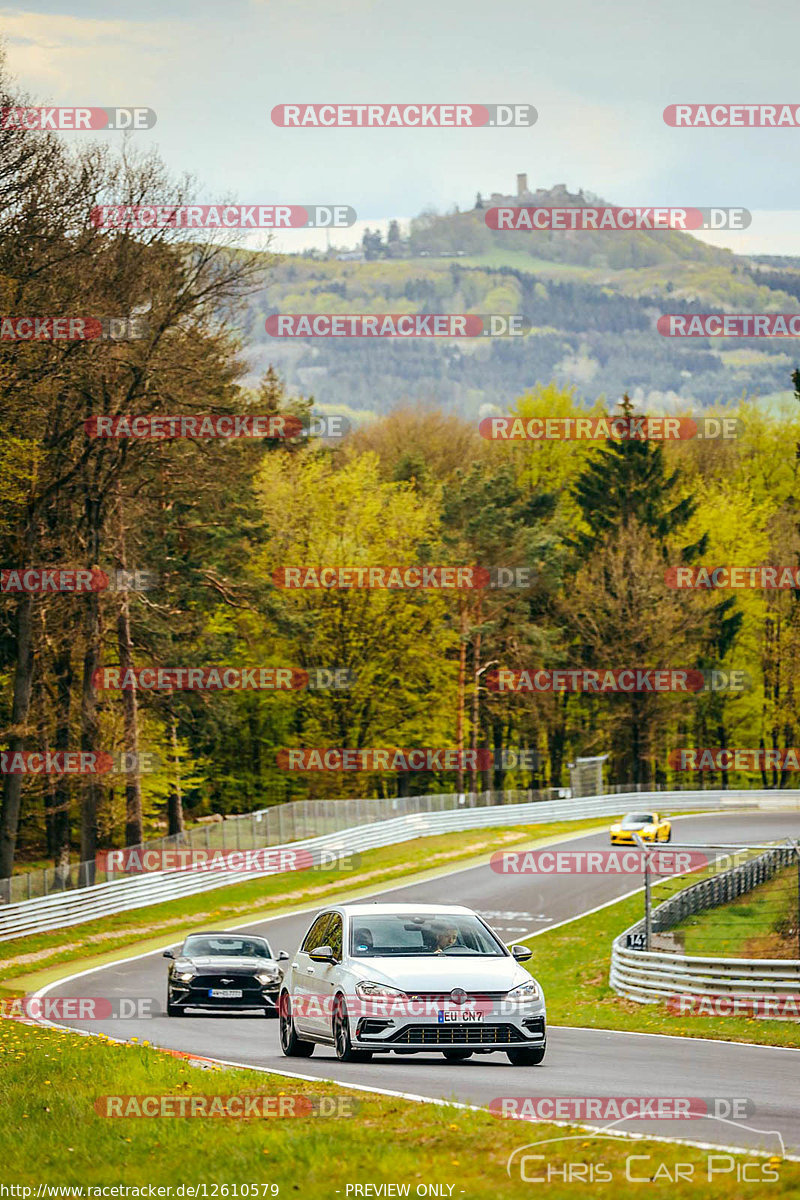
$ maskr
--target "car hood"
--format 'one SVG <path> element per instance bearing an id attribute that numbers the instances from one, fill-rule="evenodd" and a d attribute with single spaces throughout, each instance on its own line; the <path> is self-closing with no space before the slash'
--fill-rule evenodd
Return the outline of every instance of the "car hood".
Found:
<path id="1" fill-rule="evenodd" d="M 266 968 L 279 966 L 275 960 L 258 957 L 230 957 L 215 955 L 211 956 L 182 956 L 180 962 L 190 962 L 196 969 L 216 973 L 246 973 L 251 974 L 257 971 L 262 971 Z"/>
<path id="2" fill-rule="evenodd" d="M 408 992 L 439 991 L 445 992 L 460 987 L 467 991 L 506 991 L 530 979 L 529 973 L 513 958 L 485 958 L 479 959 L 468 957 L 405 958 L 392 956 L 351 959 L 349 964 L 355 973 L 363 979 L 384 983 Z"/>

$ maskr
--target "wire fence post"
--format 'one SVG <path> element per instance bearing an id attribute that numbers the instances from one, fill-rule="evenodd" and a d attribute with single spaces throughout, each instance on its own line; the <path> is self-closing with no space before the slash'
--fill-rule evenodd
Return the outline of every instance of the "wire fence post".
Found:
<path id="1" fill-rule="evenodd" d="M 634 832 L 633 836 L 639 848 L 644 855 L 644 882 L 645 904 L 645 951 L 651 951 L 652 927 L 651 890 L 650 867 L 650 852 L 639 834 Z"/>

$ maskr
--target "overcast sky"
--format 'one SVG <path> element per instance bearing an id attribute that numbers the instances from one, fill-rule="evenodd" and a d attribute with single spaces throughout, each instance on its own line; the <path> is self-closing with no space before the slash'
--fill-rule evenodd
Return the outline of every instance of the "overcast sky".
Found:
<path id="1" fill-rule="evenodd" d="M 410 217 L 426 207 L 470 206 L 477 191 L 513 191 L 516 172 L 526 172 L 532 188 L 565 182 L 573 192 L 582 187 L 618 204 L 745 206 L 754 214 L 750 230 L 717 236 L 717 242 L 745 252 L 800 254 L 800 218 L 794 210 L 800 191 L 800 129 L 674 129 L 665 125 L 661 112 L 670 102 L 800 103 L 797 57 L 800 11 L 798 0 L 675 0 L 665 5 L 632 0 L 549 2 L 538 0 L 401 0 L 138 0 L 133 4 L 102 0 L 53 1 L 0 7 L 0 19 L 11 69 L 21 86 L 42 101 L 68 105 L 143 105 L 157 110 L 156 128 L 136 135 L 144 145 L 156 145 L 175 173 L 192 172 L 202 184 L 197 199 L 235 198 L 248 203 L 339 203 L 352 205 L 364 223 Z M 528 102 L 539 111 L 535 127 L 513 129 L 280 129 L 269 116 L 276 103 L 303 102 Z M 280 249 L 302 248 L 314 239 L 301 231 L 283 236 Z"/>

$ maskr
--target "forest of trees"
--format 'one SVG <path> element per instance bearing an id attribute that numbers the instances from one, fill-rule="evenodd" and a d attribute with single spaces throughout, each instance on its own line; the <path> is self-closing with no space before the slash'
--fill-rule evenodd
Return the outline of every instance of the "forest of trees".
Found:
<path id="1" fill-rule="evenodd" d="M 157 158 L 97 148 L 68 153 L 54 136 L 10 129 L 0 144 L 0 287 L 5 315 L 145 316 L 143 337 L 114 341 L 0 341 L 0 566 L 148 572 L 152 586 L 38 595 L 5 589 L 0 598 L 0 751 L 115 752 L 149 757 L 153 767 L 115 775 L 2 774 L 0 880 L 29 861 L 92 860 L 98 849 L 134 843 L 203 815 L 246 811 L 294 798 L 562 785 L 575 755 L 606 753 L 612 782 L 685 786 L 789 786 L 786 774 L 678 773 L 669 766 L 669 751 L 683 746 L 791 746 L 798 740 L 795 688 L 800 642 L 798 591 L 680 592 L 666 586 L 665 571 L 676 564 L 798 564 L 800 411 L 779 419 L 741 402 L 737 439 L 677 442 L 491 442 L 481 437 L 476 422 L 432 407 L 403 406 L 342 440 L 103 438 L 86 434 L 90 418 L 123 414 L 309 414 L 310 400 L 290 395 L 273 369 L 253 388 L 242 386 L 241 313 L 267 281 L 268 259 L 167 229 L 134 233 L 92 227 L 86 214 L 97 203 L 181 203 L 191 184 L 170 179 Z M 739 668 L 751 681 L 747 691 L 676 695 L 497 694 L 485 682 L 496 668 Z M 469 591 L 285 590 L 273 574 L 290 565 L 515 565 L 531 569 L 528 587 Z M 97 685 L 100 667 L 347 669 L 351 685 L 293 691 L 104 690 Z M 479 747 L 495 752 L 495 766 L 477 773 L 296 773 L 277 765 L 281 747 Z M 522 417 L 584 413 L 572 392 L 528 376 L 512 406 Z M 530 750 L 534 766 L 505 769 L 501 750 Z M 0 83 L 0 105 L 19 104 Z"/>
<path id="2" fill-rule="evenodd" d="M 679 403 L 705 406 L 749 394 L 767 396 L 787 390 L 789 371 L 785 342 L 761 339 L 665 338 L 656 331 L 656 320 L 663 312 L 796 311 L 800 272 L 756 271 L 728 253 L 723 262 L 702 258 L 708 248 L 685 234 L 669 233 L 697 250 L 697 256 L 637 270 L 583 269 L 574 277 L 549 273 L 527 255 L 515 250 L 512 265 L 465 259 L 375 260 L 355 263 L 287 256 L 275 262 L 263 288 L 250 299 L 241 325 L 245 354 L 257 372 L 275 364 L 292 390 L 312 391 L 321 405 L 381 416 L 400 404 L 420 402 L 473 418 L 483 404 L 508 404 L 535 380 L 555 380 L 587 400 L 603 394 L 611 403 L 627 389 L 661 407 Z M 372 341 L 324 338 L 286 341 L 267 336 L 263 320 L 274 313 L 395 313 L 410 312 L 522 314 L 532 329 L 527 337 L 460 340 Z M 641 235 L 603 234 L 615 238 Z"/>

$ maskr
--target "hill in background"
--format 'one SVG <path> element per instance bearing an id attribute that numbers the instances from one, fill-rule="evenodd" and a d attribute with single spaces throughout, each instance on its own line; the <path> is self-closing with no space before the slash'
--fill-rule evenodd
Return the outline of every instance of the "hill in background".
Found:
<path id="1" fill-rule="evenodd" d="M 555 188 L 476 198 L 482 206 L 443 215 L 427 212 L 414 219 L 405 238 L 395 229 L 387 242 L 374 233 L 365 238 L 367 252 L 280 256 L 262 293 L 253 298 L 244 331 L 246 350 L 256 376 L 273 362 L 292 390 L 313 394 L 320 408 L 345 410 L 366 418 L 407 401 L 429 403 L 474 419 L 487 404 L 502 408 L 536 383 L 554 379 L 590 401 L 603 394 L 613 404 L 625 390 L 653 411 L 735 401 L 745 392 L 771 402 L 789 393 L 789 376 L 795 364 L 794 346 L 783 340 L 666 339 L 656 331 L 656 319 L 665 312 L 759 312 L 800 310 L 800 265 L 795 259 L 741 257 L 678 231 L 626 231 L 506 232 L 487 228 L 484 209 L 498 204 L 529 203 L 545 206 L 611 203 L 557 184 Z M 263 323 L 272 313 L 401 313 L 520 313 L 533 325 L 527 337 L 472 341 L 341 339 L 281 340 L 267 336 Z"/>

